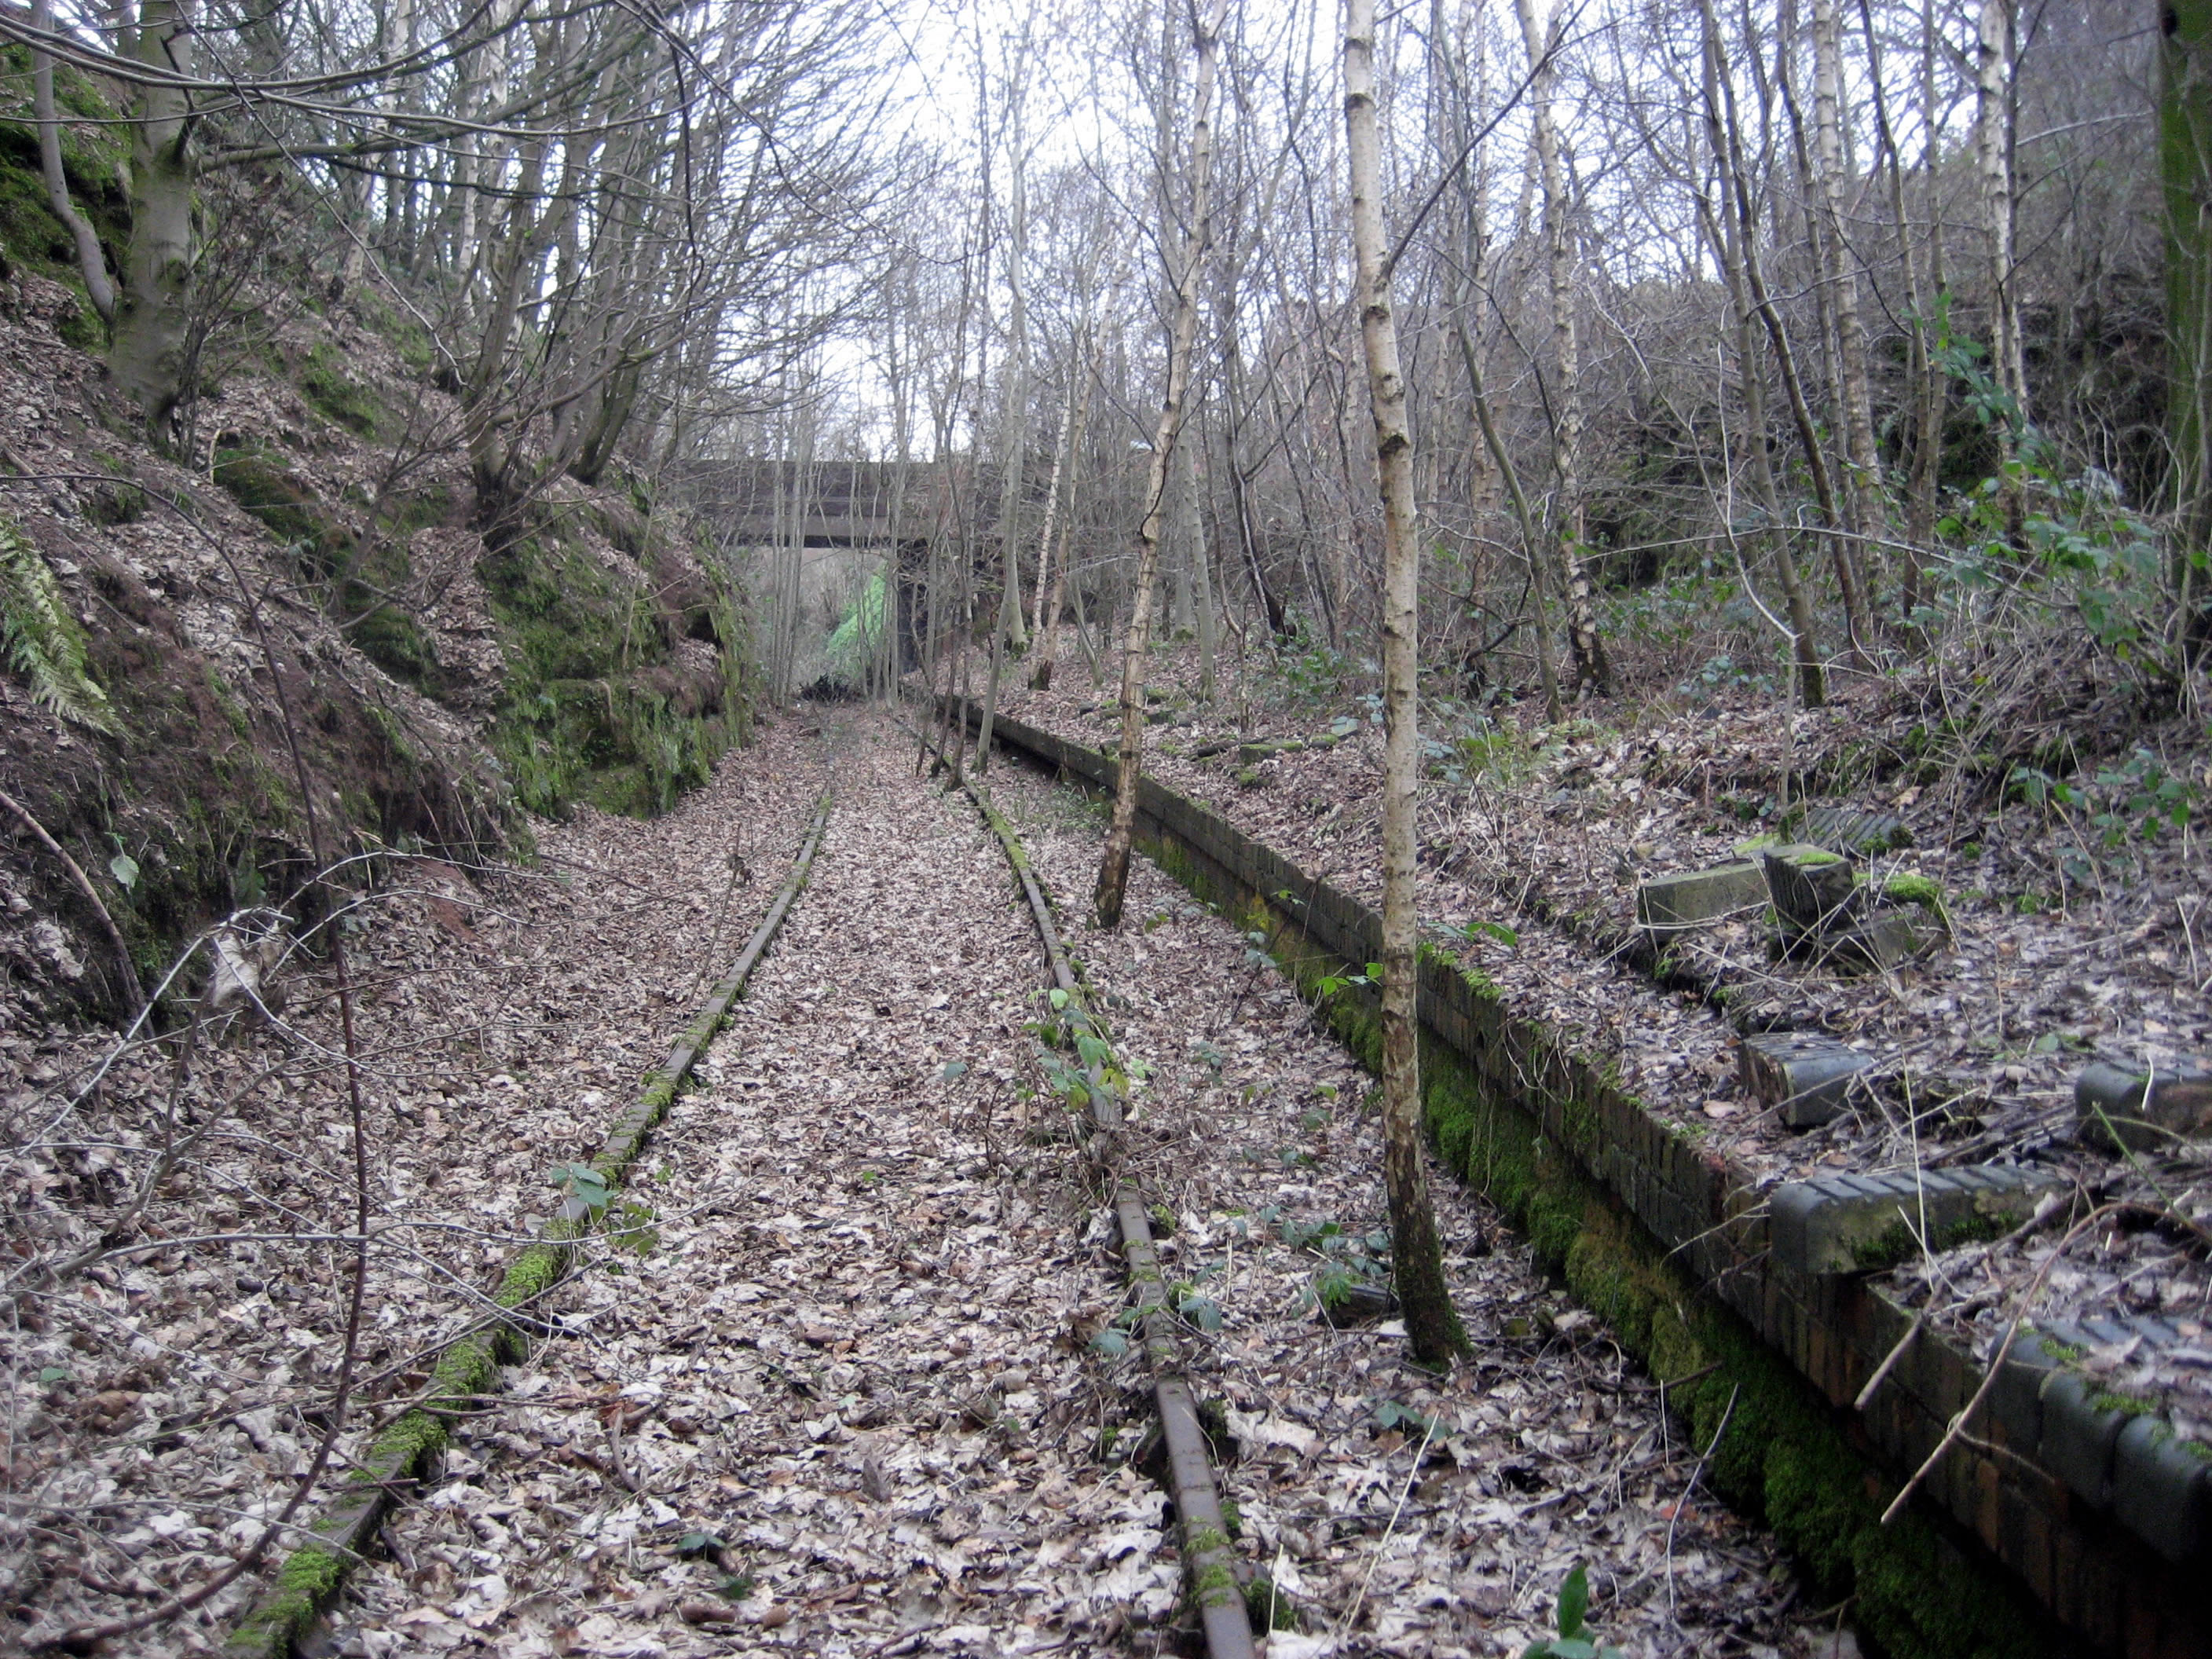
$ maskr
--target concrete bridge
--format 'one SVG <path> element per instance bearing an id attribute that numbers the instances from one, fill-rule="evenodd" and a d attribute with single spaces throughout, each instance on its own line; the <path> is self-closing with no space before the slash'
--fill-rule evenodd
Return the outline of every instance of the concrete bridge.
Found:
<path id="1" fill-rule="evenodd" d="M 976 487 L 967 464 L 909 463 L 902 471 L 896 462 L 827 461 L 804 466 L 789 462 L 746 460 L 717 468 L 711 491 L 723 504 L 717 515 L 738 544 L 764 547 L 789 541 L 796 530 L 806 548 L 880 546 L 894 543 L 919 550 L 954 520 L 950 494 L 957 469 L 963 494 Z M 997 485 L 988 481 L 973 500 L 986 520 L 995 518 Z"/>

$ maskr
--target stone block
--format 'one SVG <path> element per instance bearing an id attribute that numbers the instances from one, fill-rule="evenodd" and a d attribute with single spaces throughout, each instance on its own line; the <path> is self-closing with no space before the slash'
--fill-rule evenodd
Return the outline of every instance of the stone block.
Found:
<path id="1" fill-rule="evenodd" d="M 2125 1413 L 2099 1408 L 2093 1383 L 2075 1372 L 2059 1368 L 2047 1376 L 2041 1390 L 2042 1421 L 2037 1462 L 2085 1502 L 2102 1510 L 2110 1504 L 2116 1444 L 2130 1418 Z"/>
<path id="2" fill-rule="evenodd" d="M 1299 752 L 1307 746 L 1303 740 L 1292 738 L 1254 741 L 1240 744 L 1237 752 L 1238 762 L 1248 764 L 1255 763 L 1284 754 Z"/>
<path id="3" fill-rule="evenodd" d="M 1918 1248 L 1914 1237 L 1923 1212 L 1929 1244 L 1937 1249 L 1971 1237 L 1992 1236 L 2027 1216 L 2043 1192 L 2058 1184 L 2051 1173 L 2001 1166 L 1875 1176 L 1843 1175 L 1784 1184 L 1773 1189 L 1770 1237 L 1777 1264 L 1810 1275 L 1846 1274 L 1886 1268 Z"/>
<path id="4" fill-rule="evenodd" d="M 1845 925 L 1856 919 L 1860 899 L 1854 867 L 1849 860 L 1825 848 L 1798 843 L 1761 850 L 1760 860 L 1771 901 L 1790 934 L 1809 933 Z"/>
<path id="5" fill-rule="evenodd" d="M 2169 1560 L 2178 1564 L 2192 1559 L 2212 1532 L 2212 1467 L 2190 1446 L 2176 1439 L 2165 1419 L 2148 1413 L 2130 1417 L 2114 1444 L 2112 1496 L 2115 1517 Z"/>
<path id="6" fill-rule="evenodd" d="M 2041 1390 L 2053 1371 L 2062 1369 L 2063 1359 L 2051 1351 L 2057 1340 L 2036 1328 L 2023 1325 L 2015 1335 L 1989 1395 L 1988 1410 L 1990 1421 L 2002 1431 L 2004 1444 L 2015 1452 L 2032 1458 L 2040 1442 L 2042 1428 Z"/>
<path id="7" fill-rule="evenodd" d="M 2085 1069 L 2076 1081 L 2077 1132 L 2086 1142 L 2110 1147 L 2116 1136 L 2120 1145 L 2133 1150 L 2158 1149 L 2178 1140 L 2212 1140 L 2212 1068 L 2192 1063 L 2171 1068 L 2130 1070 L 2100 1061 Z"/>
<path id="8" fill-rule="evenodd" d="M 1841 805 L 1822 805 L 1808 810 L 1796 830 L 1802 841 L 1839 854 L 1867 856 L 1911 846 L 1912 837 L 1899 817 L 1893 814 Z"/>
<path id="9" fill-rule="evenodd" d="M 1652 878 L 1639 884 L 1635 896 L 1638 923 L 1656 935 L 1665 935 L 1701 927 L 1741 911 L 1765 906 L 1768 897 L 1766 880 L 1761 866 L 1748 860 L 1700 870 Z"/>
<path id="10" fill-rule="evenodd" d="M 1869 1057 L 1822 1035 L 1792 1032 L 1771 1032 L 1745 1036 L 1740 1048 L 1740 1069 L 1745 1091 L 1769 1107 L 1778 1108 L 1781 1121 L 1792 1127 L 1811 1127 L 1830 1121 L 1842 1111 L 1850 1080 L 1871 1064 Z"/>
<path id="11" fill-rule="evenodd" d="M 1850 969 L 1890 970 L 1917 954 L 1923 943 L 1911 917 L 1902 911 L 1879 911 L 1849 927 L 1826 936 L 1819 945 L 1819 958 L 1825 965 Z"/>

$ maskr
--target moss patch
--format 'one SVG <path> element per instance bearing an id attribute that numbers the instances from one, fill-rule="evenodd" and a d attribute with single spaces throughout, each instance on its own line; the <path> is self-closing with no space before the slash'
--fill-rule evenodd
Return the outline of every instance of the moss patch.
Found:
<path id="1" fill-rule="evenodd" d="M 37 132 L 29 117 L 32 75 L 28 49 L 11 43 L 0 50 L 0 112 L 17 118 L 0 122 L 0 245 L 9 258 L 69 289 L 77 300 L 76 313 L 58 325 L 63 339 L 83 350 L 98 350 L 105 345 L 106 331 L 86 297 L 72 236 L 48 203 L 40 159 Z M 64 64 L 55 65 L 56 107 L 64 118 L 60 137 L 64 169 L 73 201 L 108 251 L 111 275 L 129 237 L 126 128 L 117 120 L 118 112 L 82 74 Z M 70 116 L 88 118 L 82 124 L 70 125 Z"/>
<path id="2" fill-rule="evenodd" d="M 323 341 L 313 347 L 296 373 L 295 381 L 307 403 L 330 420 L 360 436 L 374 439 L 386 416 L 382 399 L 370 388 L 349 377 L 344 371 L 343 356 L 333 344 Z"/>
<path id="3" fill-rule="evenodd" d="M 685 627 L 681 614 L 664 614 L 645 585 L 618 584 L 596 561 L 556 541 L 525 538 L 486 557 L 479 567 L 507 658 L 507 678 L 489 738 L 524 805 L 544 814 L 562 816 L 580 801 L 608 811 L 644 815 L 667 811 L 683 792 L 705 783 L 715 759 L 749 732 L 750 672 L 735 643 L 744 636 L 724 595 L 720 672 L 704 676 L 678 665 L 672 647 Z"/>
<path id="4" fill-rule="evenodd" d="M 275 1588 L 234 1632 L 224 1650 L 236 1659 L 285 1659 L 337 1595 L 347 1568 L 342 1557 L 325 1547 L 310 1545 L 295 1551 L 281 1567 Z"/>

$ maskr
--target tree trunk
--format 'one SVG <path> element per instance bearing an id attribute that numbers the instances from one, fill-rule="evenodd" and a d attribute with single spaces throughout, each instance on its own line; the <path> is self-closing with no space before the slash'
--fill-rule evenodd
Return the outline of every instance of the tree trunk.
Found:
<path id="1" fill-rule="evenodd" d="M 1190 554 L 1192 561 L 1200 668 L 1199 697 L 1208 703 L 1215 697 L 1218 645 L 1218 622 L 1209 548 L 1194 459 L 1186 461 L 1188 471 L 1186 508 Z M 1187 441 L 1182 447 L 1187 457 L 1196 457 L 1198 447 Z"/>
<path id="2" fill-rule="evenodd" d="M 1826 375 L 1831 431 L 1844 425 L 1840 326 L 1829 274 L 1833 263 L 1825 219 L 1819 210 L 1820 185 L 1794 87 L 1795 6 L 1782 7 L 1778 27 L 1775 84 L 1783 106 L 1797 165 L 1816 314 L 1815 336 Z M 1824 507 L 1829 526 L 1828 543 L 1845 622 L 1845 632 L 1854 662 L 1862 664 L 1864 605 L 1856 544 L 1852 536 L 1861 526 L 1848 475 L 1832 510 Z M 1820 471 L 1832 480 L 1835 477 L 1823 440 Z"/>
<path id="3" fill-rule="evenodd" d="M 1815 173 L 1836 324 L 1841 402 L 1850 471 L 1848 492 L 1854 507 L 1854 528 L 1863 534 L 1879 532 L 1886 517 L 1875 434 L 1866 357 L 1866 339 L 1859 297 L 1857 262 L 1844 236 L 1840 191 L 1847 164 L 1842 126 L 1842 53 L 1838 0 L 1814 0 L 1814 35 L 1815 55 Z"/>
<path id="4" fill-rule="evenodd" d="M 1374 69 L 1374 0 L 1349 0 L 1344 55 L 1352 221 L 1358 265 L 1358 292 L 1383 508 L 1384 557 L 1382 611 L 1385 735 L 1382 831 L 1382 1024 L 1386 1190 L 1391 1224 L 1394 1278 L 1413 1358 L 1423 1365 L 1443 1367 L 1468 1346 L 1443 1276 L 1440 1243 L 1425 1168 L 1419 1059 L 1415 814 L 1418 782 L 1418 581 L 1419 553 L 1406 405 L 1382 216 Z"/>
<path id="5" fill-rule="evenodd" d="M 1791 544 L 1792 528 L 1783 520 L 1773 472 L 1766 451 L 1765 386 L 1755 349 L 1752 290 L 1748 275 L 1752 262 L 1741 220 L 1733 210 L 1737 196 L 1736 170 L 1742 149 L 1732 100 L 1724 94 L 1725 58 L 1709 2 L 1702 7 L 1706 30 L 1702 61 L 1703 88 L 1709 143 L 1713 154 L 1721 205 L 1712 232 L 1730 294 L 1734 313 L 1747 457 L 1763 514 L 1768 522 L 1778 577 L 1783 587 L 1801 700 L 1808 708 L 1825 702 L 1825 672 L 1818 646 L 1814 614 Z"/>
<path id="6" fill-rule="evenodd" d="M 1060 516 L 1059 541 L 1050 592 L 1041 612 L 1043 621 L 1037 635 L 1039 653 L 1031 683 L 1033 690 L 1048 690 L 1056 662 L 1061 609 L 1068 590 L 1073 524 L 1073 475 L 1066 480 L 1070 499 Z M 1079 369 L 1072 379 L 1069 390 L 1072 419 L 1066 447 L 1070 463 L 1082 453 L 1088 416 L 1091 381 L 1098 377 L 1103 353 L 1094 348 L 1087 374 Z M 1080 605 L 1080 584 L 1074 588 Z M 1048 514 L 1048 531 L 1053 517 Z"/>
<path id="7" fill-rule="evenodd" d="M 2013 398 L 2020 422 L 2027 420 L 2027 404 L 2015 283 L 2014 246 L 2014 75 L 2017 54 L 2015 0 L 1981 0 L 1977 49 L 1976 149 L 1981 183 L 1990 298 L 1990 359 L 1996 382 Z"/>
<path id="8" fill-rule="evenodd" d="M 2169 422 L 2174 460 L 2174 499 L 2179 519 L 2172 581 L 2189 624 L 2205 609 L 2205 581 L 2197 566 L 2212 536 L 2212 0 L 2171 0 L 2164 13 L 2166 25 L 2160 56 L 2160 165 L 2166 217 L 2168 338 L 2172 361 Z"/>
<path id="9" fill-rule="evenodd" d="M 1549 270 L 1553 334 L 1557 361 L 1557 410 L 1553 446 L 1559 498 L 1553 525 L 1577 691 L 1611 694 L 1611 670 L 1595 622 L 1589 579 L 1582 556 L 1584 522 L 1579 471 L 1582 421 L 1579 349 L 1575 307 L 1571 210 L 1552 106 L 1554 75 L 1550 59 L 1559 42 L 1557 16 L 1549 31 L 1536 15 L 1534 0 L 1516 0 L 1516 9 L 1531 71 L 1531 111 L 1544 203 L 1544 231 Z"/>
<path id="10" fill-rule="evenodd" d="M 1060 492 L 1069 459 L 1075 400 L 1079 383 L 1079 352 L 1071 354 L 1071 374 L 1066 401 L 1063 404 L 1038 546 L 1038 563 L 1030 635 L 1041 642 L 1047 626 L 1046 608 L 1048 588 L 1053 586 L 1054 568 L 1053 540 L 1060 504 Z"/>
<path id="11" fill-rule="evenodd" d="M 1835 491 L 1786 329 L 1766 288 L 1758 250 L 1758 223 L 1747 179 L 1732 81 L 1711 0 L 1698 0 L 1711 73 L 1719 94 L 1709 105 L 1715 144 L 1726 152 L 1726 181 L 1732 192 L 1746 296 L 1765 327 L 1826 526 L 1831 532 L 1841 528 Z M 1811 617 L 1809 605 L 1791 623 L 1800 635 L 1799 657 L 1801 694 L 1808 706 L 1818 706 L 1826 695 L 1822 678 L 1806 675 Z M 1848 565 L 1838 563 L 1838 586 L 1848 605 L 1852 590 Z"/>
<path id="12" fill-rule="evenodd" d="M 108 362 L 117 385 L 138 404 L 150 436 L 161 445 L 183 391 L 195 250 L 192 222 L 195 167 L 190 144 L 191 122 L 189 94 L 176 87 L 150 84 L 140 88 L 131 124 L 131 238 Z M 193 69 L 188 0 L 143 0 L 131 56 L 154 70 L 189 76 Z"/>
<path id="13" fill-rule="evenodd" d="M 1462 279 L 1461 304 L 1455 308 L 1455 331 L 1469 383 L 1474 411 L 1484 443 L 1507 489 L 1514 510 L 1530 576 L 1530 595 L 1540 684 L 1547 721 L 1556 723 L 1564 717 L 1547 605 L 1542 533 L 1526 496 L 1518 473 L 1497 431 L 1466 311 L 1471 299 L 1474 258 L 1468 255 L 1468 274 Z"/>
<path id="14" fill-rule="evenodd" d="M 1911 330 L 1908 344 L 1907 379 L 1912 399 L 1914 435 L 1911 471 L 1908 475 L 1905 544 L 1897 553 L 1900 580 L 1898 611 L 1907 640 L 1923 638 L 1914 617 L 1921 604 L 1923 575 L 1919 551 L 1933 535 L 1936 471 L 1941 445 L 1942 383 L 1931 348 L 1935 330 L 1929 297 L 1941 292 L 1940 229 L 1931 210 L 1928 261 L 1932 277 L 1924 283 L 1911 240 L 1901 145 L 1889 115 L 1879 34 L 1875 25 L 1870 0 L 1859 0 L 1860 15 L 1868 52 L 1869 88 L 1879 139 L 1887 159 L 1886 176 Z M 1930 138 L 1925 153 L 1928 200 L 1935 199 L 1935 128 L 1940 119 L 1932 100 L 1932 0 L 1923 7 L 1925 87 Z"/>
<path id="15" fill-rule="evenodd" d="M 1144 722 L 1143 675 L 1170 459 L 1181 431 L 1196 337 L 1200 281 L 1208 239 L 1212 143 L 1211 113 L 1219 47 L 1219 31 L 1228 0 L 1212 0 L 1206 15 L 1192 14 L 1197 64 L 1193 106 L 1190 210 L 1182 244 L 1168 357 L 1166 391 L 1153 438 L 1122 665 L 1117 784 L 1111 823 L 1095 889 L 1094 910 L 1099 927 L 1117 927 L 1123 909 L 1139 785 Z"/>
<path id="16" fill-rule="evenodd" d="M 59 124 L 54 99 L 52 64 L 50 54 L 35 48 L 31 54 L 33 69 L 33 112 L 37 124 L 42 173 L 51 207 L 70 234 L 88 300 L 103 322 L 113 323 L 117 301 L 97 234 L 70 198 L 61 152 Z M 32 21 L 34 29 L 49 32 L 53 27 L 52 0 L 34 0 Z"/>

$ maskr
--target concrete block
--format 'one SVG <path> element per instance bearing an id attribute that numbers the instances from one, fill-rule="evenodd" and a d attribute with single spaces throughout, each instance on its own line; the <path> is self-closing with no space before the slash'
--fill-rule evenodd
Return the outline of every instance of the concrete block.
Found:
<path id="1" fill-rule="evenodd" d="M 1808 810 L 1796 829 L 1802 841 L 1843 854 L 1867 856 L 1911 846 L 1912 837 L 1899 817 L 1893 814 L 1841 805 L 1823 805 Z"/>
<path id="2" fill-rule="evenodd" d="M 1765 906 L 1768 897 L 1766 878 L 1760 866 L 1747 860 L 1700 870 L 1652 878 L 1639 884 L 1636 895 L 1638 922 L 1657 936 L 1697 928 L 1739 912 Z"/>
<path id="3" fill-rule="evenodd" d="M 2058 1184 L 2054 1175 L 2008 1167 L 1985 1166 L 1970 1172 L 1936 1170 L 1872 1176 L 1845 1175 L 1778 1186 L 1771 1200 L 1771 1242 L 1775 1261 L 1794 1271 L 1814 1275 L 1835 1275 L 1881 1270 L 1918 1248 L 1913 1237 L 1924 1208 L 1929 1243 L 1937 1249 L 1969 1237 L 1990 1236 L 2027 1217 L 2043 1192 Z"/>
<path id="4" fill-rule="evenodd" d="M 2099 1409 L 2094 1384 L 2074 1371 L 2055 1369 L 2046 1378 L 2041 1391 L 2042 1420 L 2037 1461 L 2082 1500 L 2101 1510 L 2110 1505 L 2116 1443 L 2130 1419 L 2126 1413 Z"/>
<path id="5" fill-rule="evenodd" d="M 1760 859 L 1770 896 L 1787 930 L 1792 933 L 1814 933 L 1831 927 L 1846 925 L 1855 918 L 1860 900 L 1854 867 L 1849 860 L 1826 849 L 1800 842 L 1762 850 Z"/>
<path id="6" fill-rule="evenodd" d="M 1896 967 L 1919 952 L 1923 941 L 1910 917 L 1904 911 L 1885 910 L 1867 915 L 1861 920 L 1797 941 L 1799 953 L 1809 952 L 1818 964 L 1837 972 L 1885 971 Z"/>
<path id="7" fill-rule="evenodd" d="M 1869 1057 L 1822 1035 L 1793 1032 L 1771 1032 L 1745 1036 L 1739 1049 L 1741 1079 L 1747 1091 L 1767 1106 L 1778 1108 L 1780 1121 L 1793 1127 L 1813 1127 L 1831 1121 L 1843 1110 L 1850 1080 L 1872 1064 Z"/>
<path id="8" fill-rule="evenodd" d="M 2085 1069 L 2076 1081 L 2077 1133 L 2089 1144 L 2111 1146 L 2116 1136 L 2120 1145 L 2134 1150 L 2159 1149 L 2179 1140 L 2212 1140 L 2212 1067 L 2191 1063 L 2172 1068 L 2130 1070 L 2099 1061 Z"/>
<path id="9" fill-rule="evenodd" d="M 2056 1343 L 2045 1332 L 2024 1324 L 2015 1335 L 1990 1393 L 1988 1410 L 1990 1421 L 2002 1431 L 2003 1443 L 2022 1455 L 2033 1457 L 2040 1443 L 2042 1429 L 2041 1389 L 2051 1373 L 2063 1366 L 2063 1360 L 2050 1350 Z"/>
<path id="10" fill-rule="evenodd" d="M 2188 1445 L 2176 1439 L 2166 1420 L 2148 1413 L 2130 1417 L 2115 1443 L 2112 1487 L 2114 1516 L 2169 1560 L 2179 1564 L 2194 1557 L 2212 1532 L 2212 1467 Z"/>

